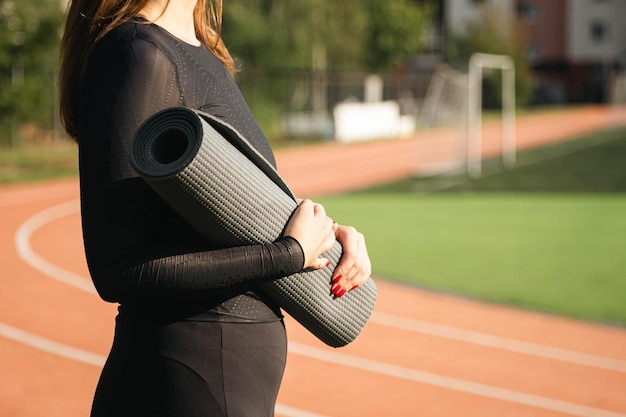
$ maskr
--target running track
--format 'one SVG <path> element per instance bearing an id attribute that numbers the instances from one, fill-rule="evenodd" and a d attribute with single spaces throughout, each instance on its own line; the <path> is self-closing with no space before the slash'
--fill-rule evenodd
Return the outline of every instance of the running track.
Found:
<path id="1" fill-rule="evenodd" d="M 626 417 L 626 330 L 471 301 L 378 280 L 379 298 L 373 317 L 357 340 L 343 349 L 326 348 L 294 322 L 287 318 L 290 345 L 287 369 L 277 408 L 277 417 L 301 417 L 440 416 L 444 417 L 525 416 L 577 416 Z M 0 257 L 3 267 L 0 289 L 0 417 L 87 417 L 94 386 L 111 341 L 115 306 L 99 301 L 89 281 L 83 255 L 78 209 L 78 183 L 73 179 L 0 187 Z M 277 156 L 280 170 L 299 196 L 312 196 L 400 178 L 441 158 L 446 131 L 423 133 L 418 140 L 405 139 L 347 145 L 331 145 L 282 151 Z M 614 118 L 608 109 L 594 107 L 526 117 L 517 121 L 518 148 L 531 147 L 605 127 Z M 496 126 L 485 125 L 485 157 L 498 152 Z M 422 159 L 427 148 L 429 160 Z"/>

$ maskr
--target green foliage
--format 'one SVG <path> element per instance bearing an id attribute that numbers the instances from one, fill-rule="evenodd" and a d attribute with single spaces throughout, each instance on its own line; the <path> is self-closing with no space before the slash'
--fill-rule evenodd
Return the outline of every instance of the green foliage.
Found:
<path id="1" fill-rule="evenodd" d="M 238 76 L 238 82 L 254 113 L 266 134 L 274 141 L 273 132 L 280 136 L 281 129 L 276 122 L 285 111 L 301 111 L 311 104 L 312 97 L 310 87 L 316 81 L 323 79 L 325 72 L 357 72 L 386 71 L 419 51 L 430 9 L 418 9 L 411 0 L 346 0 L 339 2 L 328 0 L 291 1 L 286 0 L 230 0 L 224 3 L 224 19 L 222 33 L 231 53 L 243 69 Z M 276 115 L 275 120 L 270 119 L 272 114 Z"/>
<path id="2" fill-rule="evenodd" d="M 429 7 L 417 5 L 414 1 L 406 0 L 365 0 L 368 22 L 365 49 L 366 64 L 369 69 L 376 71 L 384 71 L 395 65 L 400 64 L 409 57 L 415 54 L 420 50 L 433 12 Z"/>
<path id="3" fill-rule="evenodd" d="M 61 3 L 57 0 L 32 0 L 28 1 L 0 0 L 0 145 L 10 141 L 16 127 L 28 121 L 50 128 L 56 98 L 55 83 L 58 61 L 59 30 L 62 19 Z"/>
<path id="4" fill-rule="evenodd" d="M 230 0 L 224 3 L 223 35 L 231 52 L 246 70 L 241 85 L 246 95 L 261 108 L 273 109 L 266 114 L 283 112 L 294 89 L 285 76 L 286 72 L 326 70 L 339 71 L 386 71 L 419 51 L 423 34 L 427 28 L 430 9 L 422 7 L 418 8 L 412 0 L 347 0 L 339 2 L 328 0 L 291 1 L 286 0 Z M 56 118 L 56 79 L 58 71 L 59 37 L 63 18 L 63 0 L 0 0 L 0 145 L 17 142 L 22 125 L 31 123 L 44 130 L 53 130 Z M 267 125 L 275 123 L 268 120 Z"/>
<path id="5" fill-rule="evenodd" d="M 266 69 L 291 68 L 307 69 L 325 67 L 336 69 L 365 69 L 373 71 L 385 71 L 419 51 L 430 16 L 430 8 L 418 8 L 411 0 L 347 0 L 340 2 L 328 0 L 310 0 L 303 2 L 280 0 L 255 1 L 249 0 L 232 0 L 224 3 L 224 37 L 232 52 L 246 68 Z M 315 62 L 316 49 L 326 56 L 318 59 L 326 62 Z"/>
<path id="6" fill-rule="evenodd" d="M 279 1 L 267 1 L 261 2 L 246 0 L 235 0 L 224 3 L 224 23 L 223 36 L 233 55 L 247 68 L 265 69 L 290 68 L 313 68 L 313 48 L 325 47 L 328 58 L 334 66 L 355 61 L 353 57 L 359 53 L 359 48 L 354 48 L 363 30 L 362 10 L 346 7 L 346 3 L 331 3 L 327 0 L 310 0 L 305 2 Z"/>
<path id="7" fill-rule="evenodd" d="M 515 84 L 517 105 L 522 106 L 528 102 L 532 92 L 532 82 L 524 40 L 519 35 L 520 31 L 516 30 L 516 22 L 508 22 L 497 8 L 486 5 L 480 7 L 481 13 L 480 22 L 471 22 L 465 27 L 447 34 L 446 59 L 449 63 L 463 72 L 467 72 L 467 64 L 472 54 L 479 53 L 497 54 L 510 56 L 514 60 L 516 75 Z M 483 84 L 483 102 L 485 108 L 499 108 L 501 104 L 501 75 L 498 71 L 486 77 Z"/>

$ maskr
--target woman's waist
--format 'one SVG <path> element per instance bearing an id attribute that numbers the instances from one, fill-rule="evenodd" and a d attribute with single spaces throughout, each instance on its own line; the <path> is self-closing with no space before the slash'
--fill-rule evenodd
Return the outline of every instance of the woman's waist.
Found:
<path id="1" fill-rule="evenodd" d="M 121 303 L 118 309 L 120 318 L 134 318 L 141 321 L 156 323 L 165 323 L 175 321 L 197 321 L 242 323 L 269 322 L 278 321 L 283 318 L 279 306 L 261 294 L 249 291 L 232 297 L 217 299 L 195 300 L 171 300 L 153 299 Z"/>

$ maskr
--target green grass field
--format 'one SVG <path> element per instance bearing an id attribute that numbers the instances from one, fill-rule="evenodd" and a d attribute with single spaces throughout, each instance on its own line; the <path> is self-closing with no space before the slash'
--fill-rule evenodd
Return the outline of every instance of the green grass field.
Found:
<path id="1" fill-rule="evenodd" d="M 486 164 L 487 175 L 477 181 L 461 177 L 444 177 L 412 179 L 374 189 L 320 199 L 334 219 L 347 224 L 353 224 L 366 235 L 375 276 L 408 282 L 424 287 L 580 318 L 624 325 L 626 321 L 626 259 L 623 254 L 626 243 L 626 130 L 599 133 L 564 144 L 518 155 L 521 167 L 508 171 L 498 170 L 496 161 Z"/>
<path id="2" fill-rule="evenodd" d="M 68 140 L 58 140 L 60 141 L 41 144 L 29 144 L 19 148 L 0 148 L 0 184 L 20 182 L 77 175 L 78 171 L 78 149 L 76 144 Z"/>

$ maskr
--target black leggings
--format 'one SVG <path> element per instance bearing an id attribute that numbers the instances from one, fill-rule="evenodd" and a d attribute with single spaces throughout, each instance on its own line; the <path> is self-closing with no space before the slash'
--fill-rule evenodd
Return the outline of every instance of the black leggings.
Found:
<path id="1" fill-rule="evenodd" d="M 118 316 L 113 346 L 102 373 L 96 390 L 91 413 L 91 417 L 269 417 L 274 416 L 274 408 L 285 366 L 287 341 L 283 321 L 264 323 L 178 322 L 162 325 L 149 324 L 135 319 L 124 319 Z"/>

